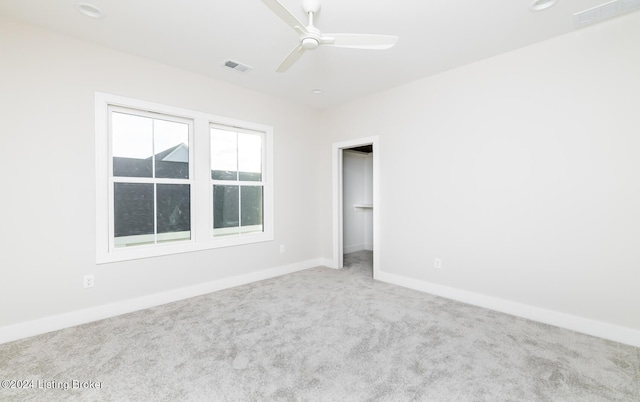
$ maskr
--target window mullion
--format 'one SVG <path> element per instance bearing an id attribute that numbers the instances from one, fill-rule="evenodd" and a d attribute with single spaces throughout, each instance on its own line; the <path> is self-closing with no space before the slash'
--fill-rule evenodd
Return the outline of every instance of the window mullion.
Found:
<path id="1" fill-rule="evenodd" d="M 239 183 L 238 186 L 238 229 L 239 233 L 241 233 L 242 227 L 242 187 Z"/>
<path id="2" fill-rule="evenodd" d="M 236 131 L 236 173 L 237 177 L 236 178 L 238 182 L 237 187 L 238 185 L 238 232 L 240 235 L 242 228 L 242 194 L 240 182 L 240 157 L 239 140 L 239 136 Z"/>
<path id="3" fill-rule="evenodd" d="M 155 119 L 152 119 L 151 132 L 152 137 L 151 140 L 152 147 L 151 164 L 151 170 L 153 181 L 153 232 L 154 244 L 158 244 L 157 221 L 158 223 L 157 192 L 156 169 L 156 159 L 155 128 L 156 124 Z"/>
<path id="4" fill-rule="evenodd" d="M 157 204 L 157 183 L 154 183 L 153 186 L 154 191 L 153 200 L 153 213 L 154 221 L 153 219 L 154 227 L 154 244 L 157 244 L 158 240 L 158 231 L 157 224 L 158 220 L 157 211 L 158 211 Z"/>
<path id="5" fill-rule="evenodd" d="M 193 137 L 194 145 L 192 154 L 194 159 L 194 176 L 191 181 L 194 187 L 193 192 L 195 196 L 193 204 L 194 212 L 192 222 L 194 240 L 200 242 L 206 241 L 211 238 L 213 224 L 212 215 L 212 191 L 210 161 L 209 121 L 204 119 L 194 119 L 194 132 Z"/>

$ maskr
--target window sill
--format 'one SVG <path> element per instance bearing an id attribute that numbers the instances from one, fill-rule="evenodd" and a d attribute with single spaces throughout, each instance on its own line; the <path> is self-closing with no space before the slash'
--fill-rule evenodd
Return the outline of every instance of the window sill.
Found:
<path id="1" fill-rule="evenodd" d="M 193 240 L 168 244 L 155 244 L 147 246 L 137 246 L 118 248 L 104 255 L 98 254 L 96 260 L 96 264 L 104 264 L 139 259 L 157 257 L 176 254 L 201 251 L 264 242 L 273 241 L 273 236 L 268 233 L 257 233 L 255 234 L 243 234 L 243 235 L 212 239 L 206 242 L 196 242 Z"/>

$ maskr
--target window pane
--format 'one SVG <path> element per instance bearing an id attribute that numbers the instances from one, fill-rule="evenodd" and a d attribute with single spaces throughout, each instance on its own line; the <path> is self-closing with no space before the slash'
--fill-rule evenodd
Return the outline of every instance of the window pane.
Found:
<path id="1" fill-rule="evenodd" d="M 237 133 L 228 131 L 212 128 L 210 130 L 211 152 L 211 178 L 215 180 L 238 180 L 238 166 Z"/>
<path id="2" fill-rule="evenodd" d="M 155 119 L 153 120 L 154 136 L 155 161 L 156 177 L 161 178 L 189 178 L 189 125 L 184 123 Z"/>
<path id="3" fill-rule="evenodd" d="M 263 186 L 241 186 L 241 219 L 242 233 L 263 232 Z"/>
<path id="4" fill-rule="evenodd" d="M 238 136 L 238 167 L 240 178 L 238 179 L 245 181 L 261 181 L 262 161 L 262 135 L 253 134 L 239 133 Z"/>
<path id="5" fill-rule="evenodd" d="M 111 116 L 112 130 L 113 170 L 113 175 L 123 177 L 152 177 L 153 133 L 152 119 L 148 118 L 121 113 L 113 112 Z"/>
<path id="6" fill-rule="evenodd" d="M 122 247 L 150 243 L 154 243 L 154 217 L 153 184 L 125 183 L 114 183 L 114 221 L 115 247 Z"/>
<path id="7" fill-rule="evenodd" d="M 239 233 L 239 186 L 235 186 L 213 185 L 213 208 L 214 220 L 213 224 L 214 228 L 214 236 L 221 236 Z"/>
<path id="8" fill-rule="evenodd" d="M 189 240 L 191 237 L 190 198 L 190 185 L 174 184 L 157 184 L 156 194 L 157 198 L 157 222 L 158 242 L 164 242 L 180 240 Z"/>

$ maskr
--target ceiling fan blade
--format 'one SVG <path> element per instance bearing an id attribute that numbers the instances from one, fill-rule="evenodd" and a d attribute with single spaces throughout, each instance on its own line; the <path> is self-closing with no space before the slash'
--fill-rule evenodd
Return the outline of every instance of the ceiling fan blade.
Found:
<path id="1" fill-rule="evenodd" d="M 308 32 L 304 24 L 300 21 L 288 10 L 277 0 L 262 0 L 263 3 L 268 7 L 279 17 L 288 25 L 290 26 L 299 33 L 304 34 L 308 33 Z"/>
<path id="2" fill-rule="evenodd" d="M 285 59 L 281 64 L 276 71 L 282 73 L 286 71 L 305 53 L 305 49 L 300 45 L 294 49 Z"/>
<path id="3" fill-rule="evenodd" d="M 388 49 L 394 46 L 400 37 L 387 35 L 363 34 L 350 34 L 338 33 L 336 34 L 329 34 L 323 35 L 322 40 L 323 44 L 330 46 L 338 47 L 364 49 Z"/>

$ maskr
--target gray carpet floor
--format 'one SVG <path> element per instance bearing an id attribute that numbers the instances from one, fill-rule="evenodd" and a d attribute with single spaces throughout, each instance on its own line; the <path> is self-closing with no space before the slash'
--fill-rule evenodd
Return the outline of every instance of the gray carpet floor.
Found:
<path id="1" fill-rule="evenodd" d="M 379 282 L 371 278 L 371 252 L 360 252 L 345 256 L 346 267 L 341 271 L 320 267 L 39 336 L 0 345 L 0 380 L 32 380 L 32 389 L 0 388 L 0 401 L 27 400 L 214 401 L 640 401 L 640 349 L 616 343 Z M 98 382 L 102 388 L 73 388 L 74 382 Z"/>

